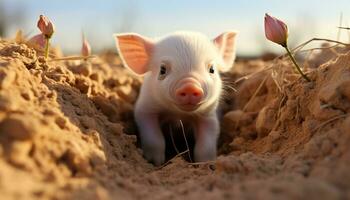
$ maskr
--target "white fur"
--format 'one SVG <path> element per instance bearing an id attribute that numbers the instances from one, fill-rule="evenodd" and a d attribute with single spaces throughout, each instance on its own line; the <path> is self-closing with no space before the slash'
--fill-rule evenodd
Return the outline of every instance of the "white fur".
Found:
<path id="1" fill-rule="evenodd" d="M 165 160 L 165 144 L 164 137 L 160 129 L 160 125 L 164 116 L 170 117 L 175 120 L 181 119 L 190 121 L 193 125 L 195 129 L 195 138 L 196 142 L 194 150 L 195 162 L 202 161 L 212 160 L 216 158 L 216 148 L 217 138 L 220 131 L 216 111 L 222 88 L 222 83 L 218 70 L 224 63 L 221 55 L 214 43 L 205 36 L 199 33 L 191 32 L 178 32 L 169 35 L 154 42 L 154 48 L 151 58 L 147 67 L 149 71 L 145 73 L 144 82 L 141 88 L 140 94 L 136 103 L 134 115 L 140 132 L 141 143 L 145 158 L 157 165 L 162 164 Z M 200 84 L 204 92 L 203 104 L 196 110 L 189 112 L 184 111 L 177 107 L 174 92 L 179 81 L 187 77 L 191 77 L 196 79 Z M 158 80 L 159 70 L 162 63 L 166 63 L 168 72 L 164 80 Z M 209 70 L 210 63 L 215 66 L 215 73 L 210 75 Z"/>

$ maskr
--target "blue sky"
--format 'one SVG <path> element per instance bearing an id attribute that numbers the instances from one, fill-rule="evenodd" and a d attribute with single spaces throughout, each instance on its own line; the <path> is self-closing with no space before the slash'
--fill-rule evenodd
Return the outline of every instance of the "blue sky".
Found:
<path id="1" fill-rule="evenodd" d="M 265 40 L 263 26 L 263 19 L 266 12 L 283 20 L 287 23 L 290 30 L 290 39 L 291 45 L 295 45 L 313 37 L 320 37 L 336 39 L 337 35 L 340 15 L 343 14 L 343 25 L 348 27 L 350 18 L 350 0 L 344 0 L 331 1 L 327 0 L 295 0 L 291 1 L 271 0 L 225 0 L 217 1 L 203 0 L 199 1 L 179 0 L 152 0 L 148 1 L 140 0 L 103 0 L 97 1 L 85 0 L 0 0 L 7 14 L 21 13 L 24 17 L 23 23 L 13 23 L 8 32 L 8 36 L 13 35 L 16 30 L 20 28 L 26 33 L 32 35 L 38 33 L 36 26 L 38 15 L 42 14 L 46 15 L 55 23 L 57 30 L 54 36 L 53 43 L 68 51 L 78 53 L 81 45 L 81 32 L 84 31 L 94 50 L 98 50 L 114 46 L 113 33 L 118 32 L 136 32 L 152 38 L 178 30 L 188 30 L 202 32 L 212 38 L 226 30 L 235 30 L 239 31 L 237 46 L 238 53 L 242 55 L 251 55 L 258 54 L 265 50 L 277 51 L 281 50 L 278 46 Z M 347 42 L 349 38 L 347 33 L 343 31 L 341 40 Z"/>

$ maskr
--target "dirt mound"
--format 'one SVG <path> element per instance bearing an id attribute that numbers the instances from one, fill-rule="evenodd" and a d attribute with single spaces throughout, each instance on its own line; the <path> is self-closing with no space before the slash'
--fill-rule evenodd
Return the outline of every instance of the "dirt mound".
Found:
<path id="1" fill-rule="evenodd" d="M 348 169 L 350 162 L 350 87 L 350 53 L 337 53 L 323 61 L 317 60 L 317 54 L 308 64 L 315 70 L 308 74 L 313 82 L 307 83 L 293 73 L 291 65 L 288 60 L 258 61 L 246 61 L 237 63 L 236 70 L 223 75 L 227 85 L 243 75 L 251 74 L 249 79 L 245 79 L 236 85 L 237 92 L 228 91 L 225 95 L 223 108 L 222 131 L 219 150 L 221 154 L 215 162 L 196 164 L 187 163 L 180 155 L 161 167 L 155 167 L 142 159 L 142 152 L 138 147 L 135 128 L 132 115 L 133 107 L 142 80 L 129 74 L 121 65 L 117 57 L 112 52 L 88 61 L 57 61 L 47 62 L 34 50 L 23 44 L 18 44 L 2 40 L 0 44 L 0 192 L 3 199 L 160 199 L 217 199 L 221 198 L 256 199 L 298 199 L 302 198 L 317 199 L 343 199 L 350 198 L 350 173 Z M 256 74 L 270 66 L 274 68 Z"/>

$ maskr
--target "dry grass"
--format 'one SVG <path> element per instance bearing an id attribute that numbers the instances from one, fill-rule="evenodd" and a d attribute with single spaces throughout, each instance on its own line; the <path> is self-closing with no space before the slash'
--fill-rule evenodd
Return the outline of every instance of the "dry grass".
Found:
<path id="1" fill-rule="evenodd" d="M 176 144 L 175 143 L 175 139 L 174 141 L 172 128 L 169 124 L 170 133 L 170 137 L 171 137 L 172 144 L 177 154 L 179 154 L 180 153 L 178 149 L 177 148 Z"/>
<path id="2" fill-rule="evenodd" d="M 289 59 L 286 54 L 279 56 L 272 60 L 270 64 L 264 69 L 259 71 L 242 77 L 236 80 L 235 83 L 238 83 L 242 81 L 253 77 L 261 73 L 271 71 L 270 74 L 279 91 L 282 96 L 280 101 L 277 115 L 280 115 L 281 109 L 284 100 L 286 96 L 286 89 L 289 85 L 294 83 L 300 78 L 299 73 L 295 72 L 294 68 L 289 67 L 285 67 L 285 62 Z M 336 52 L 334 49 L 340 45 L 345 46 L 350 46 L 350 44 L 344 43 L 336 40 L 320 38 L 313 38 L 299 45 L 291 50 L 292 54 L 294 55 L 298 53 L 308 53 L 302 66 L 308 66 L 308 62 L 315 50 L 319 50 L 330 49 Z M 244 112 L 257 95 L 260 90 L 265 82 L 269 75 L 268 73 L 263 80 L 259 85 L 252 96 L 244 106 L 242 110 Z M 311 48 L 304 50 L 307 45 L 315 41 L 319 41 L 331 43 L 335 43 L 336 44 L 328 47 Z M 303 69 L 308 71 L 305 73 L 310 73 L 311 68 L 305 67 Z M 235 130 L 239 124 L 240 118 L 236 121 Z M 274 130 L 278 125 L 280 121 L 277 121 L 273 129 Z M 350 31 L 350 28 L 345 28 Z M 291 67 L 291 64 L 287 65 Z"/>
<path id="3" fill-rule="evenodd" d="M 190 150 L 187 139 L 185 133 L 184 126 L 182 122 L 182 120 L 179 120 L 182 131 L 182 132 L 185 142 L 188 153 L 189 158 L 191 163 L 192 161 L 193 163 L 193 161 L 190 154 Z"/>
<path id="4" fill-rule="evenodd" d="M 323 127 L 329 123 L 339 119 L 344 118 L 350 115 L 348 114 L 342 114 L 340 115 L 339 115 L 325 121 L 315 128 L 312 132 L 312 133 L 316 133 L 320 131 Z"/>
<path id="5" fill-rule="evenodd" d="M 95 58 L 97 57 L 93 55 L 90 56 L 73 56 L 58 58 L 56 58 L 48 60 L 48 62 L 62 61 L 73 60 L 85 60 Z"/>
<path id="6" fill-rule="evenodd" d="M 189 153 L 189 149 L 186 150 L 176 155 L 172 158 L 162 165 L 156 168 L 156 170 L 159 170 L 163 168 L 172 162 L 177 158 L 187 153 Z"/>

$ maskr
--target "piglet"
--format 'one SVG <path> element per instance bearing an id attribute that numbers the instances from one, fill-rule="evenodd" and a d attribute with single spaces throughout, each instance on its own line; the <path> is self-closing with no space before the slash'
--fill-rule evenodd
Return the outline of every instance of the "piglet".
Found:
<path id="1" fill-rule="evenodd" d="M 140 93 L 135 106 L 134 116 L 140 132 L 141 145 L 145 158 L 156 165 L 161 165 L 165 160 L 165 140 L 162 132 L 160 126 L 165 119 L 182 120 L 193 125 L 195 137 L 194 158 L 196 162 L 214 160 L 216 157 L 216 145 L 220 129 L 216 111 L 218 107 L 223 85 L 220 76 L 219 71 L 226 71 L 231 68 L 235 59 L 235 44 L 236 32 L 224 32 L 213 40 L 208 39 L 205 35 L 194 32 L 177 32 L 158 39 L 151 39 L 134 33 L 120 34 L 114 35 L 116 41 L 116 45 L 123 65 L 138 75 L 144 75 L 144 81 L 142 85 Z"/>

